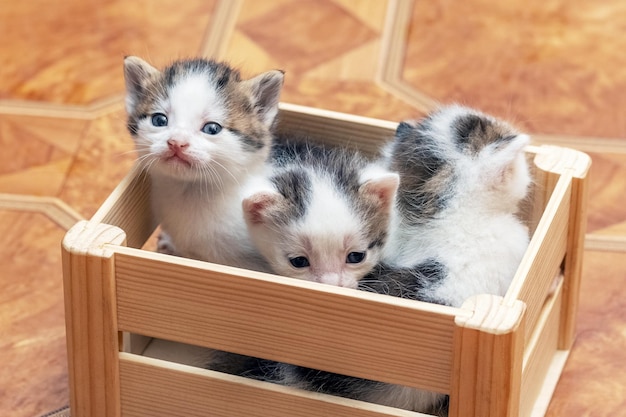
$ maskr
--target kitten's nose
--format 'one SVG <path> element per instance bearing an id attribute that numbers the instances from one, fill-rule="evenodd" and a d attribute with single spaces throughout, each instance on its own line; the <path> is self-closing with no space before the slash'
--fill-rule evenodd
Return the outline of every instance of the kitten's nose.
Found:
<path id="1" fill-rule="evenodd" d="M 166 142 L 168 143 L 168 147 L 173 151 L 177 152 L 182 150 L 188 147 L 189 143 L 185 141 L 181 141 L 174 139 L 170 139 Z"/>
<path id="2" fill-rule="evenodd" d="M 357 284 L 356 282 L 343 274 L 339 273 L 325 273 L 320 276 L 318 282 L 342 287 L 351 288 L 356 288 Z"/>

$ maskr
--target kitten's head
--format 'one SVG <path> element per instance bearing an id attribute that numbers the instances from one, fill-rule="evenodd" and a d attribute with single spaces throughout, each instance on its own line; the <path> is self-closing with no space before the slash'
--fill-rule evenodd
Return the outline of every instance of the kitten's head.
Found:
<path id="1" fill-rule="evenodd" d="M 128 128 L 135 142 L 139 158 L 151 171 L 187 181 L 201 180 L 219 185 L 231 179 L 237 181 L 251 167 L 260 166 L 267 157 L 272 137 L 271 128 L 278 110 L 278 103 L 284 75 L 281 71 L 269 71 L 248 80 L 241 80 L 239 72 L 223 63 L 204 59 L 180 60 L 160 71 L 139 58 L 131 56 L 124 59 L 124 71 L 127 91 L 126 106 L 128 117 Z"/>
<path id="2" fill-rule="evenodd" d="M 406 121 L 399 124 L 393 141 L 386 149 L 389 166 L 400 173 L 401 179 L 398 202 L 401 210 L 406 213 L 411 213 L 414 221 L 419 222 L 427 220 L 453 204 L 479 206 L 487 210 L 506 212 L 515 212 L 518 204 L 526 195 L 531 180 L 523 149 L 529 142 L 529 137 L 518 132 L 505 122 L 467 107 L 452 105 L 437 110 L 421 121 Z"/>
<path id="3" fill-rule="evenodd" d="M 356 288 L 360 279 L 368 273 L 381 258 L 383 245 L 386 241 L 391 211 L 399 181 L 398 175 L 377 167 L 371 166 L 362 171 L 342 171 L 340 175 L 349 176 L 343 184 L 331 175 L 303 167 L 293 167 L 282 170 L 271 178 L 271 182 L 253 189 L 243 201 L 243 210 L 250 235 L 257 248 L 266 259 L 275 273 L 290 277 L 351 288 Z"/>

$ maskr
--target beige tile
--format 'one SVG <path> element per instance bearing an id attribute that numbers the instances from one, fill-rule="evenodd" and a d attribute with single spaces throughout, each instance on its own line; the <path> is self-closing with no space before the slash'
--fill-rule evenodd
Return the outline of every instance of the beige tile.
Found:
<path id="1" fill-rule="evenodd" d="M 276 59 L 287 72 L 296 74 L 334 58 L 377 37 L 377 33 L 346 10 L 327 0 L 303 0 L 276 7 L 261 15 L 240 24 L 239 29 Z"/>
<path id="2" fill-rule="evenodd" d="M 626 369 L 626 356 L 623 349 L 626 344 L 626 300 L 623 293 L 626 280 L 626 255 L 608 252 L 589 252 L 585 253 L 584 268 L 578 317 L 577 338 L 547 413 L 546 417 L 585 416 L 604 417 L 623 415 L 624 399 L 626 395 L 626 381 L 621 370 Z"/>
<path id="3" fill-rule="evenodd" d="M 126 2 L 117 0 L 106 0 L 95 3 L 73 0 L 53 3 L 45 0 L 33 0 L 26 2 L 0 2 L 0 15 L 4 41 L 0 53 L 0 80 L 0 98 L 53 102 L 63 104 L 86 104 L 105 97 L 123 92 L 122 63 L 123 56 L 131 54 L 139 55 L 161 66 L 174 58 L 198 54 L 200 47 L 216 1 L 206 0 L 165 0 Z"/>
<path id="4" fill-rule="evenodd" d="M 474 106 L 517 122 L 532 132 L 607 137 L 626 137 L 625 95 L 626 87 L 626 55 L 620 52 L 626 49 L 623 23 L 626 19 L 626 2 L 614 0 L 600 2 L 553 0 L 547 2 L 540 0 L 496 2 L 485 0 L 471 0 L 463 2 L 415 2 L 412 20 L 406 39 L 407 51 L 403 76 L 414 88 L 437 100 L 445 102 L 455 101 Z"/>
<path id="5" fill-rule="evenodd" d="M 59 247 L 64 231 L 44 216 L 40 214 L 0 211 L 0 260 L 3 266 L 0 282 L 0 352 L 3 370 L 0 375 L 0 414 L 15 417 L 27 417 L 38 416 L 69 403 L 61 264 Z"/>

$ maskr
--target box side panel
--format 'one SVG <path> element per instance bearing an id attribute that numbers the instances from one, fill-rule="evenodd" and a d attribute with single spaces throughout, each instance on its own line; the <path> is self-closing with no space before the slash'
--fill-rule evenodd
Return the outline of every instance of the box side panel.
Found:
<path id="1" fill-rule="evenodd" d="M 270 359 L 348 375 L 447 393 L 450 379 L 454 317 L 463 310 L 342 288 L 230 268 L 140 251 L 116 254 L 116 265 L 118 296 L 118 317 L 120 330 L 184 343 Z"/>
<path id="2" fill-rule="evenodd" d="M 525 304 L 520 301 L 505 304 L 501 297 L 490 295 L 478 295 L 467 300 L 462 307 L 473 310 L 474 314 L 468 319 L 457 318 L 456 323 L 453 377 L 451 385 L 449 417 L 517 417 L 519 412 L 524 339 Z"/>
<path id="3" fill-rule="evenodd" d="M 560 349 L 569 350 L 574 342 L 575 337 L 576 317 L 578 309 L 585 241 L 585 237 L 587 229 L 587 207 L 589 182 L 587 177 L 573 179 L 572 194 L 570 208 L 568 244 L 564 272 L 564 301 L 562 306 L 559 345 Z"/>
<path id="4" fill-rule="evenodd" d="M 125 231 L 127 238 L 127 243 L 129 247 L 140 248 L 156 228 L 156 223 L 153 217 L 150 202 L 150 177 L 139 166 L 135 166 L 124 179 L 115 189 L 91 219 L 92 223 L 102 223 L 116 226 Z"/>
<path id="5" fill-rule="evenodd" d="M 376 155 L 384 143 L 393 137 L 397 123 L 333 112 L 286 104 L 282 103 L 280 111 L 277 130 L 281 133 L 292 133 L 303 134 L 316 141 L 331 145 L 354 147 L 369 155 Z"/>
<path id="6" fill-rule="evenodd" d="M 546 302 L 529 342 L 525 348 L 522 377 L 520 417 L 528 417 L 532 415 L 536 401 L 539 395 L 551 363 L 557 352 L 557 344 L 559 332 L 559 321 L 562 298 L 562 276 L 557 286 Z"/>
<path id="7" fill-rule="evenodd" d="M 571 185 L 571 178 L 563 176 L 554 189 L 543 215 L 533 236 L 505 298 L 506 301 L 521 300 L 527 304 L 526 342 L 533 331 L 551 286 L 559 272 L 566 252 L 569 220 Z"/>
<path id="8" fill-rule="evenodd" d="M 168 362 L 121 353 L 120 358 L 120 368 L 122 392 L 121 401 L 122 416 L 127 417 L 143 416 L 160 417 L 184 416 L 189 417 L 223 416 L 236 417 L 312 417 L 316 416 L 351 417 L 417 417 L 426 415 L 352 400 L 298 390 L 258 381 L 180 365 L 173 366 Z"/>
<path id="9" fill-rule="evenodd" d="M 103 245 L 109 243 L 119 245 L 124 243 L 124 234 L 120 229 L 107 225 L 99 224 L 95 226 L 86 221 L 81 221 L 69 230 L 63 241 L 62 251 L 66 332 L 68 356 L 68 373 L 70 389 L 70 404 L 73 415 L 96 417 L 119 417 L 119 392 L 118 353 L 120 341 L 116 319 L 115 286 L 113 254 L 102 249 Z"/>
<path id="10" fill-rule="evenodd" d="M 572 149 L 543 145 L 535 158 L 535 164 L 547 172 L 568 176 L 572 178 L 572 184 L 567 251 L 564 268 L 563 298 L 559 342 L 559 348 L 566 350 L 570 348 L 574 339 L 576 314 L 578 303 L 583 253 L 587 219 L 586 213 L 588 190 L 588 175 L 591 164 L 591 158 L 584 153 Z"/>

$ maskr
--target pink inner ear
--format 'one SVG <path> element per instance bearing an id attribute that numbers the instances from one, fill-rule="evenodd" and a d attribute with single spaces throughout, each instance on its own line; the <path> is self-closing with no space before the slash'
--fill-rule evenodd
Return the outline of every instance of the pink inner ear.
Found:
<path id="1" fill-rule="evenodd" d="M 380 202 L 381 206 L 390 206 L 395 199 L 396 192 L 399 185 L 399 175 L 390 173 L 378 178 L 368 180 L 361 187 L 361 191 L 366 194 L 373 196 Z"/>
<path id="2" fill-rule="evenodd" d="M 267 219 L 267 212 L 278 202 L 278 195 L 270 192 L 259 192 L 243 200 L 242 205 L 245 217 L 249 223 L 256 224 L 263 224 Z"/>

